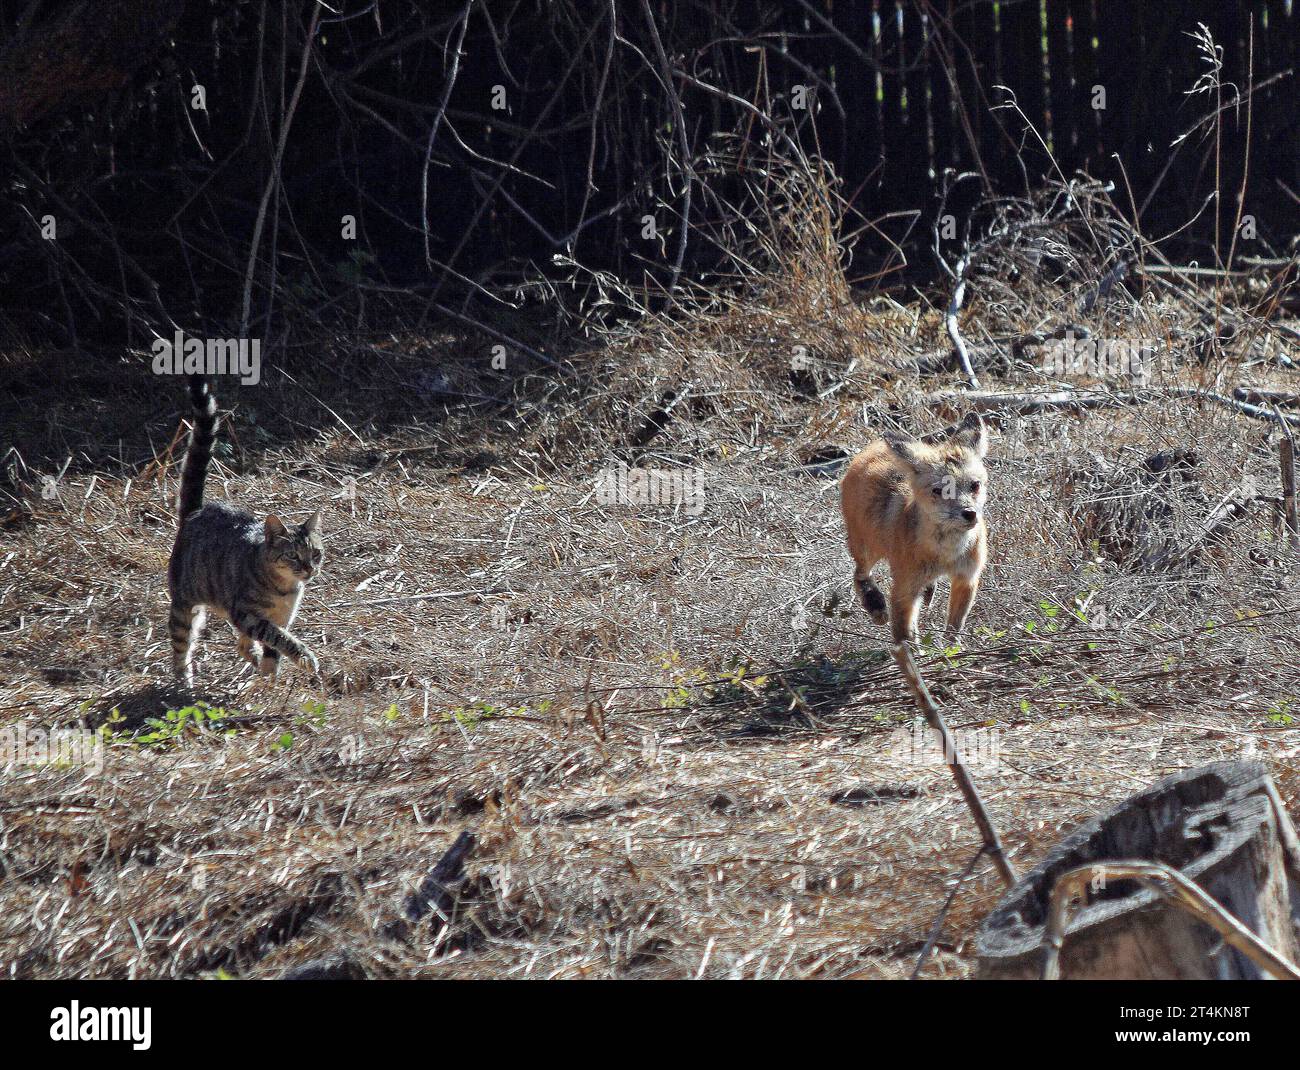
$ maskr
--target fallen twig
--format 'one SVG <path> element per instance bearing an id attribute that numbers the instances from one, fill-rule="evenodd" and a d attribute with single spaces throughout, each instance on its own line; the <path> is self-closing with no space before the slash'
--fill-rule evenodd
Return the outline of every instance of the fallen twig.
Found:
<path id="1" fill-rule="evenodd" d="M 957 750 L 955 741 L 943 717 L 920 676 L 906 643 L 900 643 L 891 648 L 893 656 L 901 671 L 916 704 L 930 726 L 940 737 L 945 761 L 974 818 L 980 832 L 985 851 L 989 854 L 1005 885 L 1010 889 L 1019 879 L 1004 852 L 997 831 Z"/>
<path id="2" fill-rule="evenodd" d="M 965 272 L 968 265 L 967 257 L 960 257 L 957 262 L 954 270 L 955 284 L 945 317 L 945 326 L 953 345 L 962 370 L 971 390 L 979 390 L 979 383 L 972 367 L 970 354 L 959 329 L 958 316 L 963 303 L 966 285 Z"/>
<path id="3" fill-rule="evenodd" d="M 974 869 L 979 860 L 987 851 L 987 845 L 982 844 L 979 849 L 957 879 L 944 904 L 932 925 L 926 941 L 922 948 L 909 980 L 917 979 L 924 964 L 938 938 L 944 922 L 958 891 Z"/>
<path id="4" fill-rule="evenodd" d="M 1217 392 L 1192 388 L 1167 387 L 1159 390 L 1143 390 L 1124 392 L 1097 390 L 1064 390 L 1047 393 L 983 391 L 939 391 L 926 396 L 926 403 L 933 405 L 964 403 L 983 413 L 1010 409 L 1023 415 L 1052 409 L 1085 409 L 1140 405 L 1177 398 L 1205 400 L 1248 416 L 1293 427 L 1300 427 L 1300 416 L 1280 413 Z"/>

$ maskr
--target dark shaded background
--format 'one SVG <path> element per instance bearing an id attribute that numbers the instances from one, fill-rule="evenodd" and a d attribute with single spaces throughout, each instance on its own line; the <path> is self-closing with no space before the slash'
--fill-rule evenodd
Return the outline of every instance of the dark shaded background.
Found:
<path id="1" fill-rule="evenodd" d="M 959 219 L 982 193 L 1022 193 L 1058 167 L 1117 182 L 1117 197 L 1154 237 L 1187 226 L 1170 249 L 1213 263 L 1216 169 L 1225 252 L 1251 133 L 1245 212 L 1255 215 L 1259 239 L 1239 244 L 1238 254 L 1273 255 L 1297 232 L 1300 114 L 1293 71 L 1300 51 L 1300 14 L 1290 2 L 1121 2 L 883 3 L 872 0 L 533 2 L 424 3 L 338 0 L 332 12 L 313 4 L 218 0 L 0 0 L 0 133 L 7 185 L 0 211 L 0 319 L 11 339 L 81 347 L 147 345 L 155 328 L 230 333 L 242 329 L 245 277 L 253 260 L 248 329 L 275 344 L 303 331 L 380 328 L 400 308 L 404 322 L 421 322 L 450 306 L 489 319 L 508 310 L 479 287 L 504 294 L 563 254 L 653 289 L 670 279 L 677 250 L 685 181 L 677 106 L 691 158 L 722 133 L 740 133 L 760 154 L 786 134 L 833 165 L 849 203 L 854 276 L 887 287 L 931 279 L 930 233 L 944 169 L 976 172 L 947 205 Z M 1222 49 L 1221 142 L 1208 123 L 1174 150 L 1169 143 L 1215 110 L 1215 95 L 1186 95 L 1208 65 L 1189 34 L 1204 22 Z M 698 274 L 715 265 L 710 247 L 687 239 L 683 267 Z M 998 86 L 1006 86 L 1053 150 L 1047 153 Z M 694 187 L 691 223 L 707 219 L 711 200 Z M 641 238 L 641 217 L 652 213 L 661 227 L 657 242 Z M 811 87 L 810 108 L 791 107 L 798 85 Z M 357 217 L 356 241 L 341 238 L 343 215 Z M 287 123 L 280 180 L 273 182 L 277 146 Z M 1105 87 L 1106 110 L 1091 107 L 1093 85 Z M 190 107 L 194 85 L 205 90 L 206 112 Z M 43 217 L 55 218 L 57 241 L 42 239 Z M 265 196 L 266 214 L 252 255 L 259 207 Z M 320 22 L 303 64 L 312 19 Z M 301 69 L 301 100 L 290 108 Z"/>

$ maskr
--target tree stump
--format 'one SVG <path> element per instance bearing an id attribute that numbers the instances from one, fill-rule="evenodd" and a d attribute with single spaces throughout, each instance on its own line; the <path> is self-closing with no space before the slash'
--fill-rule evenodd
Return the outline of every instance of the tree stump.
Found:
<path id="1" fill-rule="evenodd" d="M 981 927 L 977 943 L 981 979 L 1038 979 L 1044 962 L 1043 938 L 1052 892 L 1058 876 L 1079 866 L 1124 858 L 1160 861 L 1182 872 L 1279 954 L 1293 963 L 1300 961 L 1300 849 L 1295 830 L 1263 765 L 1252 762 L 1220 762 L 1177 774 L 1129 798 L 1075 830 L 1009 892 Z M 1090 886 L 1066 933 L 1059 962 L 1063 979 L 1257 979 L 1263 972 L 1247 956 L 1224 944 L 1215 930 L 1133 879 L 1110 879 L 1102 887 Z"/>

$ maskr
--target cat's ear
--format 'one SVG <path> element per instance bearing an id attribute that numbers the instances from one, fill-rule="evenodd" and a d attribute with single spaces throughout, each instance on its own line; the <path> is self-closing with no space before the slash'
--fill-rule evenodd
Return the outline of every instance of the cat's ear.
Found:
<path id="1" fill-rule="evenodd" d="M 319 531 L 322 514 L 322 507 L 318 507 L 309 519 L 303 525 L 304 532 L 310 535 Z"/>
<path id="2" fill-rule="evenodd" d="M 265 531 L 268 541 L 287 536 L 288 532 L 286 527 L 282 520 L 277 516 L 273 514 L 267 517 L 265 521 Z"/>

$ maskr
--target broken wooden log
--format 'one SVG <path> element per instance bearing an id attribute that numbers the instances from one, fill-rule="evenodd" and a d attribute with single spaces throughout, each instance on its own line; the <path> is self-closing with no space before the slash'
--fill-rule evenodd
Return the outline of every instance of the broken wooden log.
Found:
<path id="1" fill-rule="evenodd" d="M 1094 867 L 1081 906 L 1060 942 L 1059 976 L 1076 979 L 1256 979 L 1267 972 L 1238 947 L 1225 944 L 1219 932 L 1129 875 L 1120 862 L 1137 859 L 1159 862 L 1178 871 L 1269 947 L 1278 960 L 1292 966 L 1300 959 L 1297 923 L 1300 919 L 1300 853 L 1294 828 L 1263 765 L 1252 762 L 1222 762 L 1179 773 L 1129 798 L 1075 830 L 1005 896 L 981 928 L 977 942 L 980 978 L 1039 979 L 1049 958 L 1046 941 L 1053 895 L 1060 878 L 1084 865 Z"/>
<path id="2" fill-rule="evenodd" d="M 1238 386 L 1232 391 L 1232 397 L 1236 400 L 1258 405 L 1276 405 L 1284 407 L 1292 407 L 1300 405 L 1300 394 L 1289 392 L 1250 387 Z"/>
<path id="3" fill-rule="evenodd" d="M 1300 514 L 1298 514 L 1296 477 L 1296 451 L 1294 438 L 1287 428 L 1287 433 L 1280 443 L 1280 475 L 1282 487 L 1281 509 L 1285 532 L 1289 544 L 1292 549 L 1300 550 Z"/>
<path id="4" fill-rule="evenodd" d="M 404 912 L 410 923 L 417 923 L 431 911 L 435 914 L 434 924 L 437 929 L 447 924 L 453 910 L 456 898 L 455 891 L 465 878 L 464 862 L 476 844 L 476 837 L 467 830 L 463 830 L 427 876 L 423 880 L 418 890 L 407 897 L 404 903 Z"/>
<path id="5" fill-rule="evenodd" d="M 926 404 L 940 411 L 951 410 L 954 406 L 973 407 L 995 422 L 999 422 L 1004 411 L 1024 415 L 1059 409 L 1072 411 L 1146 404 L 1171 399 L 1203 400 L 1254 418 L 1292 427 L 1300 427 L 1300 416 L 1268 409 L 1212 391 L 1190 388 L 1166 387 L 1161 389 L 1120 392 L 1097 389 L 1063 390 L 1047 392 L 987 391 L 940 391 L 924 396 Z"/>
<path id="6" fill-rule="evenodd" d="M 459 892 L 466 879 L 464 862 L 476 845 L 475 835 L 463 829 L 454 842 L 441 857 L 416 891 L 405 897 L 402 908 L 404 917 L 386 924 L 383 929 L 385 937 L 396 940 L 407 940 L 426 915 L 433 914 L 432 925 L 434 940 L 438 939 L 448 927 L 454 914 Z"/>
<path id="7" fill-rule="evenodd" d="M 1060 954 L 1072 905 L 1084 898 L 1087 888 L 1098 878 L 1099 870 L 1103 880 L 1132 879 L 1209 926 L 1227 943 L 1247 956 L 1250 960 L 1275 979 L 1300 981 L 1300 969 L 1280 955 L 1196 885 L 1173 868 L 1158 862 L 1120 860 L 1081 866 L 1061 875 L 1053 891 L 1045 940 L 1045 958 L 1042 976 L 1044 980 L 1060 979 Z"/>

